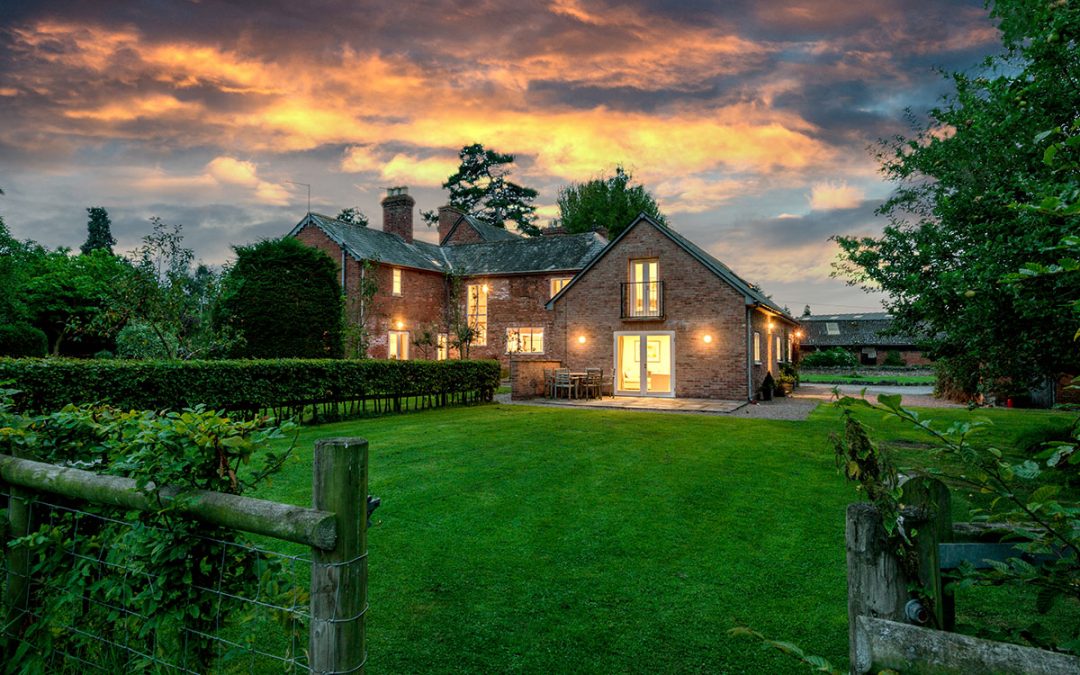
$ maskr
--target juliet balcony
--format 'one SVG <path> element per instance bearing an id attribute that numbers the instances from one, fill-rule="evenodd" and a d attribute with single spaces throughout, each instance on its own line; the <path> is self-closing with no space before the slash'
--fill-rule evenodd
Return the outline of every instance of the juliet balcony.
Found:
<path id="1" fill-rule="evenodd" d="M 621 318 L 631 320 L 655 320 L 664 318 L 664 281 L 647 281 L 645 282 L 627 282 L 621 284 Z"/>

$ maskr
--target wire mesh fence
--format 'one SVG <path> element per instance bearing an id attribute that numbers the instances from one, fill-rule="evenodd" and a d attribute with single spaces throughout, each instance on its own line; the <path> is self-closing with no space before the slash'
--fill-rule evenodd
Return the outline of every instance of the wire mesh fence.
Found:
<path id="1" fill-rule="evenodd" d="M 214 561 L 192 575 L 180 620 L 160 622 L 148 614 L 155 608 L 154 600 L 164 598 L 165 570 L 148 565 L 130 550 L 130 537 L 137 529 L 140 540 L 163 529 L 135 521 L 121 520 L 94 506 L 75 507 L 61 498 L 39 498 L 29 501 L 30 534 L 25 543 L 30 557 L 26 578 L 5 563 L 4 596 L 25 609 L 7 612 L 2 630 L 10 665 L 34 660 L 49 672 L 154 670 L 160 672 L 197 673 L 207 672 L 240 673 L 310 672 L 307 659 L 309 612 L 308 593 L 312 562 L 310 554 L 281 552 L 238 539 L 197 535 L 196 547 Z M 10 491 L 0 489 L 0 505 L 8 505 Z M 24 598 L 11 597 L 17 589 Z M 37 574 L 47 566 L 49 574 Z"/>

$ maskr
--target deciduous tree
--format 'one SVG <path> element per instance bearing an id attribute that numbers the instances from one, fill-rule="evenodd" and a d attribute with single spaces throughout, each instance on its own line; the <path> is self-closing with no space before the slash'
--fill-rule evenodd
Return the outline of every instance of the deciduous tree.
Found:
<path id="1" fill-rule="evenodd" d="M 668 223 L 656 201 L 646 190 L 643 185 L 631 185 L 632 175 L 619 165 L 614 175 L 595 178 L 584 183 L 571 185 L 560 190 L 557 201 L 560 211 L 559 223 L 570 232 L 587 232 L 602 227 L 612 239 L 617 236 L 641 213 L 645 213 L 664 225 Z"/>

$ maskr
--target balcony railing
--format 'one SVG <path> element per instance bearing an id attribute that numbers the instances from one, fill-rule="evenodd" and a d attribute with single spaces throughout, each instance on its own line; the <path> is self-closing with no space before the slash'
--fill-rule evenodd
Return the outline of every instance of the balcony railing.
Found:
<path id="1" fill-rule="evenodd" d="M 662 281 L 651 281 L 649 282 L 630 282 L 621 284 L 621 319 L 653 319 L 664 318 L 664 285 Z"/>

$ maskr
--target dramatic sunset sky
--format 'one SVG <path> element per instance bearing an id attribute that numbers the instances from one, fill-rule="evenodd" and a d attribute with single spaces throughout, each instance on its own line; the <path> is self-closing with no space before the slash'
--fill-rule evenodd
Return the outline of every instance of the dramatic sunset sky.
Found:
<path id="1" fill-rule="evenodd" d="M 224 263 L 232 245 L 285 234 L 306 212 L 306 189 L 287 182 L 311 183 L 312 210 L 331 214 L 356 205 L 379 227 L 383 187 L 406 184 L 424 210 L 446 202 L 440 183 L 455 169 L 457 149 L 473 141 L 518 156 L 515 180 L 539 190 L 542 223 L 554 216 L 557 189 L 624 164 L 657 198 L 674 226 L 797 313 L 810 303 L 817 314 L 875 309 L 879 300 L 827 277 L 836 252 L 829 235 L 879 232 L 883 223 L 872 211 L 889 192 L 867 146 L 907 129 L 906 107 L 921 118 L 948 87 L 936 69 L 969 69 L 998 48 L 998 35 L 980 2 L 959 0 L 654 1 L 510 0 L 364 2 L 343 0 L 63 2 L 0 1 L 0 189 L 0 214 L 16 237 L 76 248 L 85 240 L 86 206 L 106 206 L 121 250 L 136 246 L 153 214 L 184 226 L 186 241 L 206 263 Z M 416 217 L 419 237 L 435 237 Z"/>

